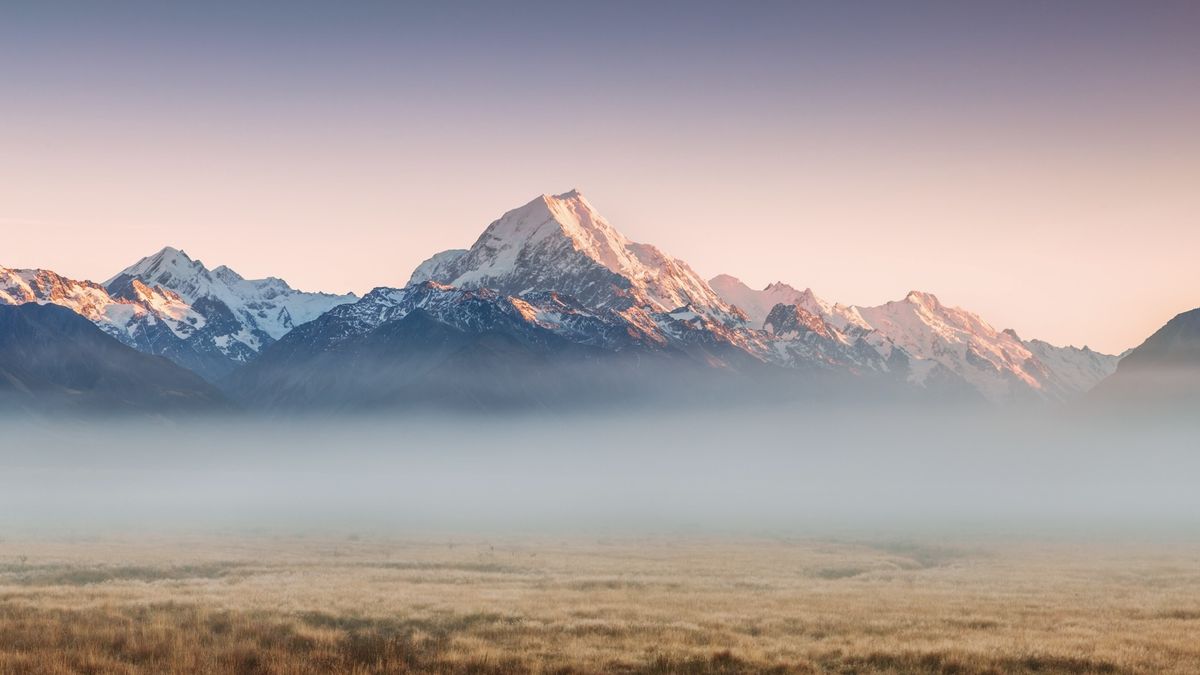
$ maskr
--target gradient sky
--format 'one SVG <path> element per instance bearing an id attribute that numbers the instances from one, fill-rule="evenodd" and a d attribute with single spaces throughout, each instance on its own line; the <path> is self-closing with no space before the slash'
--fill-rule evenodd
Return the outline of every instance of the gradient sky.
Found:
<path id="1" fill-rule="evenodd" d="M 538 195 L 578 187 L 620 230 L 686 260 L 703 276 L 731 273 L 756 287 L 780 279 L 843 303 L 876 304 L 922 288 L 1025 336 L 1116 351 L 1135 345 L 1175 314 L 1200 304 L 1200 3 L 1015 2 L 973 3 L 574 2 L 449 4 L 436 8 L 379 2 L 243 2 L 173 3 L 8 1 L 0 13 L 0 266 L 49 268 L 70 276 L 101 280 L 168 243 L 249 276 L 279 275 L 300 288 L 339 291 L 403 284 L 414 266 L 437 250 L 470 245 L 490 220 Z"/>

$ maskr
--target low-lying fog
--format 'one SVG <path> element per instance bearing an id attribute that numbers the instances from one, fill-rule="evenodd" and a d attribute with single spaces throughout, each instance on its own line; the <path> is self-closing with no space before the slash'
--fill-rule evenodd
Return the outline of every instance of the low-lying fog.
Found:
<path id="1" fill-rule="evenodd" d="M 945 413 L 778 409 L 751 413 L 689 412 L 556 416 L 287 419 L 256 421 L 240 418 L 172 422 L 123 420 L 114 422 L 0 420 L 0 532 L 97 534 L 126 528 L 280 528 L 296 532 L 331 529 L 356 532 L 479 529 L 512 531 L 777 532 L 815 533 L 860 530 L 992 528 L 1004 532 L 1076 532 L 1124 530 L 1200 533 L 1200 424 L 1059 419 L 1048 413 Z"/>

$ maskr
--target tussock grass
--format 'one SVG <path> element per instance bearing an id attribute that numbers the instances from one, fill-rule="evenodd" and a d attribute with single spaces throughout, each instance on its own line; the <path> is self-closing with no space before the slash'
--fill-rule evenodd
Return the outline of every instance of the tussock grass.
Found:
<path id="1" fill-rule="evenodd" d="M 76 566 L 61 564 L 29 566 L 25 565 L 0 565 L 0 584 L 14 584 L 30 586 L 81 586 L 116 581 L 140 581 L 144 582 L 216 579 L 242 572 L 240 563 L 211 563 L 158 567 L 139 565 L 93 566 Z"/>
<path id="2" fill-rule="evenodd" d="M 440 562 L 404 561 L 402 562 L 379 562 L 361 563 L 360 566 L 374 568 L 413 571 L 460 571 L 493 574 L 530 574 L 536 571 L 525 568 L 491 562 Z"/>
<path id="3" fill-rule="evenodd" d="M 857 567 L 825 567 L 817 570 L 813 572 L 813 576 L 823 579 L 835 580 L 855 577 L 870 571 L 869 569 Z"/>
<path id="4" fill-rule="evenodd" d="M 100 673 L 138 674 L 181 673 L 307 675 L 311 673 L 572 674 L 921 674 L 938 675 L 1200 673 L 1200 547 L 1123 548 L 1058 544 L 995 543 L 951 548 L 942 544 L 707 539 L 577 541 L 515 540 L 477 545 L 379 539 L 361 535 L 353 539 L 293 538 L 0 542 L 0 675 Z"/>

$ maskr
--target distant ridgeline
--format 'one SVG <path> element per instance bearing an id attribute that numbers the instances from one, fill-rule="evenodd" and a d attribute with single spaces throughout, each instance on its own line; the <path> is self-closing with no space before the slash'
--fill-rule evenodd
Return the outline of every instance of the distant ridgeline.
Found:
<path id="1" fill-rule="evenodd" d="M 650 245 L 631 241 L 612 226 L 576 190 L 561 195 L 540 197 L 492 222 L 469 248 L 440 252 L 419 265 L 404 288 L 378 287 L 363 297 L 297 291 L 278 278 L 247 280 L 224 265 L 211 269 L 170 246 L 137 262 L 102 284 L 69 279 L 50 271 L 0 268 L 0 304 L 8 305 L 0 329 L 3 406 L 30 409 L 70 406 L 181 410 L 231 406 L 255 409 L 344 411 L 433 407 L 477 410 L 786 401 L 790 399 L 1001 404 L 1058 403 L 1076 400 L 1115 373 L 1094 395 L 1110 398 L 1148 386 L 1139 372 L 1175 372 L 1183 390 L 1195 384 L 1196 311 L 1182 315 L 1123 360 L 1085 348 L 1059 347 L 994 328 L 974 313 L 941 304 L 933 295 L 916 291 L 879 307 L 841 306 L 779 282 L 758 291 L 725 274 L 705 282 L 685 263 Z M 36 309 L 50 303 L 74 314 Z"/>

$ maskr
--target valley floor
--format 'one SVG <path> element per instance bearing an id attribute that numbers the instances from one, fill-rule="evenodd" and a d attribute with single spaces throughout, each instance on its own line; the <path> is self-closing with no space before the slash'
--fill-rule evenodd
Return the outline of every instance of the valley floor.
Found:
<path id="1" fill-rule="evenodd" d="M 967 540 L 950 543 L 793 539 L 646 538 L 642 539 L 463 538 L 441 537 L 410 540 L 370 537 L 260 536 L 6 540 L 0 543 L 0 673 L 750 673 L 1197 673 L 1200 664 L 1200 544 L 1125 545 Z"/>

